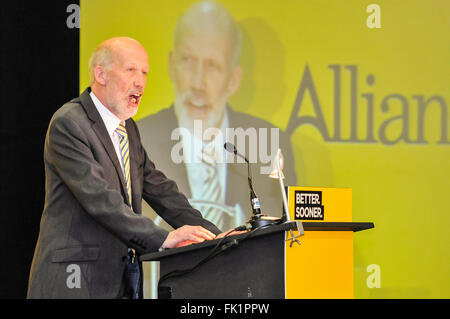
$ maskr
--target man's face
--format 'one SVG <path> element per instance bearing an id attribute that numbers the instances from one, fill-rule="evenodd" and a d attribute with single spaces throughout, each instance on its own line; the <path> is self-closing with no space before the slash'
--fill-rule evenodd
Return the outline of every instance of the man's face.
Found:
<path id="1" fill-rule="evenodd" d="M 182 122 L 192 122 L 196 120 L 204 121 L 204 127 L 219 127 L 222 121 L 227 100 L 238 88 L 241 74 L 239 68 L 232 65 L 232 47 L 229 39 L 226 35 L 211 31 L 200 31 L 182 30 L 180 36 L 179 41 L 170 57 L 170 73 L 171 79 L 175 86 L 176 96 L 176 110 Z"/>
<path id="2" fill-rule="evenodd" d="M 123 46 L 113 51 L 113 61 L 110 66 L 105 69 L 105 93 L 106 105 L 120 120 L 125 120 L 135 115 L 138 109 L 139 104 L 146 85 L 146 77 L 149 68 L 148 63 L 148 59 L 146 51 L 139 45 L 131 43 Z"/>

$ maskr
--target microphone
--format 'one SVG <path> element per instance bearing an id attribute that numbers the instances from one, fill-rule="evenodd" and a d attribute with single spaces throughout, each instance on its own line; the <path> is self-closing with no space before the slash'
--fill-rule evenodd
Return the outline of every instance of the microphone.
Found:
<path id="1" fill-rule="evenodd" d="M 224 144 L 224 147 L 228 152 L 233 153 L 238 156 L 244 159 L 247 164 L 248 172 L 248 180 L 250 191 L 250 200 L 252 209 L 255 216 L 259 216 L 261 213 L 260 205 L 259 200 L 255 192 L 253 187 L 252 176 L 251 172 L 250 163 L 246 157 L 246 156 L 238 152 L 236 146 L 233 144 L 228 142 Z"/>
<path id="2" fill-rule="evenodd" d="M 224 148 L 229 152 L 234 154 L 244 159 L 247 164 L 248 172 L 248 180 L 250 191 L 250 198 L 253 214 L 251 218 L 248 222 L 251 226 L 251 229 L 258 229 L 266 226 L 280 223 L 282 220 L 278 218 L 261 214 L 261 209 L 260 205 L 259 200 L 254 190 L 252 180 L 252 176 L 250 167 L 250 163 L 246 157 L 242 154 L 238 152 L 234 144 L 228 142 L 224 144 Z"/>
<path id="3" fill-rule="evenodd" d="M 250 164 L 248 160 L 245 156 L 238 152 L 236 147 L 234 144 L 227 142 L 224 145 L 224 147 L 228 152 L 233 153 L 238 156 L 245 160 L 249 167 Z M 249 175 L 251 178 L 251 172 L 249 168 Z"/>
<path id="4" fill-rule="evenodd" d="M 234 144 L 227 142 L 224 145 L 224 147 L 227 151 L 235 154 L 236 156 L 237 154 L 237 150 Z"/>

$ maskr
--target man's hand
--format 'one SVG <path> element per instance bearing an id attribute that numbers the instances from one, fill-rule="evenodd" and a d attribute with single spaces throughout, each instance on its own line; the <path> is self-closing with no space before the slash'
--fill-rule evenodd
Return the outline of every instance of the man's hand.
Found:
<path id="1" fill-rule="evenodd" d="M 195 226 L 185 225 L 169 233 L 168 237 L 167 237 L 162 246 L 162 248 L 172 248 L 184 246 L 188 244 L 194 243 L 198 243 L 216 238 L 216 235 L 204 228 L 200 226 Z"/>

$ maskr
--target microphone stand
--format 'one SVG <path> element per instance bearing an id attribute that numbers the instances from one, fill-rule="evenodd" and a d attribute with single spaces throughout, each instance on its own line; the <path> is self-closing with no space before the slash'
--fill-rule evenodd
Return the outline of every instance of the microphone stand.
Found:
<path id="1" fill-rule="evenodd" d="M 224 147 L 227 151 L 231 152 L 240 157 L 244 159 L 247 164 L 248 176 L 248 180 L 250 191 L 250 199 L 252 210 L 252 215 L 250 219 L 247 223 L 251 225 L 252 230 L 257 228 L 279 223 L 282 221 L 280 218 L 264 215 L 261 212 L 259 200 L 255 192 L 253 187 L 251 170 L 249 161 L 245 156 L 239 153 L 234 145 L 230 143 L 225 143 Z"/>

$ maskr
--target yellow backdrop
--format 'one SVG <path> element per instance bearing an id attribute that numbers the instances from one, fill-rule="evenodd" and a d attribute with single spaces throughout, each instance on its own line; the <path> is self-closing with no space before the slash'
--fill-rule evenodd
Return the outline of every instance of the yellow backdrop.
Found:
<path id="1" fill-rule="evenodd" d="M 354 290 L 356 298 L 450 298 L 450 239 L 448 228 L 450 217 L 447 198 L 450 187 L 449 93 L 450 29 L 450 2 L 434 0 L 377 1 L 380 15 L 366 9 L 372 1 L 350 0 L 341 1 L 309 0 L 302 1 L 229 0 L 221 2 L 239 23 L 244 35 L 241 63 L 244 71 L 241 87 L 231 101 L 233 108 L 265 119 L 289 131 L 295 154 L 299 186 L 344 187 L 353 189 L 353 221 L 374 221 L 375 229 L 356 234 L 354 242 Z M 90 54 L 101 41 L 113 36 L 130 36 L 140 41 L 149 52 L 150 70 L 147 87 L 136 120 L 170 106 L 174 95 L 168 72 L 168 54 L 172 47 L 172 37 L 176 20 L 193 2 L 169 0 L 85 0 L 81 2 L 80 57 L 80 89 L 84 90 L 88 83 L 87 62 Z M 379 287 L 373 287 L 366 283 L 374 264 L 378 268 Z M 381 28 L 370 28 L 378 16 Z"/>

